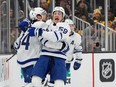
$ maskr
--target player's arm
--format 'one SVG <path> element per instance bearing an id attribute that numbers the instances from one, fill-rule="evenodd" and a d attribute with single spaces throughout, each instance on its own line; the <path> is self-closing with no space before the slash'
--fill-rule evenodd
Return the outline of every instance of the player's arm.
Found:
<path id="1" fill-rule="evenodd" d="M 57 49 L 58 50 L 62 48 L 63 43 L 61 42 L 52 42 L 47 39 L 43 38 L 44 37 L 39 37 L 39 39 L 43 46 L 44 44 L 45 47 Z"/>
<path id="2" fill-rule="evenodd" d="M 37 37 L 41 36 L 46 39 L 48 39 L 48 40 L 53 42 L 57 42 L 64 39 L 68 38 L 70 33 L 70 28 L 68 24 L 64 26 L 66 26 L 67 27 L 61 26 L 60 25 L 56 28 L 58 28 L 57 31 L 47 31 L 47 27 L 43 28 L 44 27 L 40 28 L 34 28 L 36 29 L 32 28 L 29 30 L 29 35 L 32 36 L 37 36 Z M 45 24 L 45 26 L 46 26 L 46 25 Z M 48 25 L 47 24 L 47 26 L 48 26 Z"/>
<path id="3" fill-rule="evenodd" d="M 53 42 L 57 42 L 61 40 L 63 40 L 69 37 L 70 31 L 70 26 L 69 25 L 65 23 L 66 24 L 62 23 L 58 23 L 60 24 L 57 24 L 58 31 L 53 31 L 45 32 L 43 31 L 42 37 L 45 38 L 46 38 L 51 41 Z"/>
<path id="4" fill-rule="evenodd" d="M 83 60 L 82 57 L 82 49 L 81 42 L 81 38 L 82 37 L 78 36 L 76 41 L 78 42 L 75 44 L 74 53 L 75 57 L 75 61 L 73 66 L 74 70 L 76 70 L 80 68 L 82 60 Z"/>
<path id="5" fill-rule="evenodd" d="M 42 37 L 39 37 L 39 39 L 42 44 L 43 45 L 48 48 L 59 50 L 62 52 L 64 52 L 64 53 L 69 50 L 69 47 L 67 43 L 63 41 L 55 42 L 50 41 Z"/>

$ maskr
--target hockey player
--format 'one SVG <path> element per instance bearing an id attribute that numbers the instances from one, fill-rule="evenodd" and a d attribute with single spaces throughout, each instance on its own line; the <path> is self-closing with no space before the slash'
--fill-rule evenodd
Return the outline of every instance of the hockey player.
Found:
<path id="1" fill-rule="evenodd" d="M 68 58 L 67 59 L 66 64 L 67 72 L 70 68 L 70 65 L 73 60 L 74 60 L 74 65 L 73 66 L 74 70 L 76 70 L 80 68 L 82 59 L 81 53 L 82 54 L 81 38 L 81 36 L 74 31 L 75 27 L 75 26 L 72 20 L 71 19 L 67 19 L 64 21 L 70 25 L 70 27 L 71 31 L 69 36 L 69 40 L 68 38 L 67 42 L 69 46 L 69 50 L 66 54 Z"/>
<path id="2" fill-rule="evenodd" d="M 38 39 L 37 37 L 30 37 L 28 34 L 28 28 L 31 27 L 41 27 L 41 24 L 45 22 L 42 22 L 42 15 L 44 10 L 42 8 L 38 7 L 39 8 L 35 8 L 31 10 L 29 15 L 31 20 L 31 21 L 28 19 L 27 18 L 20 23 L 20 27 L 22 31 L 20 35 L 16 41 L 15 40 L 14 46 L 17 51 L 17 61 L 19 65 L 20 65 L 23 72 L 24 77 L 24 81 L 25 83 L 29 83 L 31 82 L 31 78 L 30 75 L 32 70 L 35 63 L 38 59 L 40 54 L 41 48 L 41 43 Z"/>
<path id="3" fill-rule="evenodd" d="M 41 55 L 39 59 L 35 65 L 33 70 L 32 73 L 32 86 L 26 86 L 29 87 L 41 87 L 42 83 L 41 85 L 42 80 L 46 77 L 47 73 L 50 73 L 50 79 L 53 83 L 54 81 L 54 87 L 63 87 L 65 82 L 66 82 L 66 73 L 65 60 L 67 59 L 66 55 L 62 52 L 58 50 L 49 48 L 45 46 L 43 46 L 42 49 Z M 67 23 L 63 22 L 62 22 L 65 15 L 65 12 L 63 8 L 61 7 L 55 7 L 53 10 L 53 19 L 48 25 L 45 29 L 44 27 L 44 31 L 40 29 L 35 29 L 34 32 L 31 28 L 29 31 L 29 35 L 32 36 L 37 36 L 37 37 L 41 36 L 46 39 L 47 37 L 48 41 L 50 41 L 56 43 L 54 42 L 65 41 L 67 39 L 68 39 L 70 31 L 70 27 Z M 46 40 L 44 44 L 46 44 L 47 41 Z M 66 50 L 68 50 L 67 48 Z"/>
<path id="4" fill-rule="evenodd" d="M 74 31 L 75 27 L 75 26 L 72 20 L 71 19 L 67 19 L 64 21 L 68 24 L 69 24 L 71 31 L 69 37 L 66 42 L 67 42 L 68 46 L 69 44 L 69 49 L 66 53 L 67 58 L 66 62 L 66 66 L 67 72 L 70 70 L 71 62 L 74 61 L 73 69 L 76 70 L 78 70 L 80 68 L 82 59 L 81 53 L 82 54 L 81 40 L 81 36 Z M 48 84 L 50 87 L 54 87 L 54 86 L 53 82 L 52 84 L 50 80 L 48 83 Z"/>

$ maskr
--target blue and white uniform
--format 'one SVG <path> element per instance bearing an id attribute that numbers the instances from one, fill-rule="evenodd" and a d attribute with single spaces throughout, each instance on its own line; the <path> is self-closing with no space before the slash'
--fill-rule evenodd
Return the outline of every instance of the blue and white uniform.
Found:
<path id="1" fill-rule="evenodd" d="M 17 49 L 17 62 L 20 66 L 23 72 L 24 77 L 24 81 L 27 83 L 30 83 L 31 81 L 31 77 L 30 77 L 32 69 L 33 69 L 33 67 L 37 61 L 40 55 L 41 47 L 41 43 L 38 38 L 39 37 L 31 37 L 27 34 L 29 34 L 28 29 L 24 32 L 22 31 L 20 35 L 17 39 L 14 44 L 15 49 Z M 41 26 L 43 22 L 42 21 L 36 22 L 30 26 L 35 27 L 36 23 L 38 24 L 38 27 L 42 27 Z"/>
<path id="2" fill-rule="evenodd" d="M 48 26 L 46 29 L 45 27 L 42 35 L 43 38 L 47 39 L 43 45 L 42 48 L 41 55 L 37 63 L 36 63 L 32 73 L 32 76 L 38 76 L 43 79 L 45 79 L 46 75 L 46 74 L 50 72 L 51 79 L 50 77 L 50 79 L 53 83 L 54 81 L 59 79 L 64 81 L 65 83 L 66 79 L 66 72 L 65 61 L 67 58 L 65 54 L 66 53 L 64 53 L 59 50 L 52 48 L 51 48 L 44 46 L 48 41 L 50 41 L 55 44 L 58 42 L 66 41 L 69 37 L 70 31 L 70 26 L 66 23 L 63 22 L 57 23 L 55 26 L 51 20 L 52 23 L 48 24 Z M 52 47 L 52 44 L 51 45 Z"/>
<path id="3" fill-rule="evenodd" d="M 79 56 L 80 53 L 82 53 L 81 40 L 81 36 L 75 32 L 72 32 L 70 35 L 68 40 L 67 41 L 67 42 L 69 46 L 69 50 L 66 54 L 68 58 L 67 57 L 67 61 L 71 61 L 72 59 L 73 57 L 74 59 L 73 54 L 77 55 L 76 56 L 76 58 L 81 58 L 81 55 Z"/>
<path id="4" fill-rule="evenodd" d="M 46 39 L 52 42 L 54 42 L 54 44 L 55 44 L 61 41 L 62 43 L 62 41 L 66 41 L 68 39 L 70 32 L 70 28 L 68 24 L 66 23 L 60 22 L 62 23 L 57 23 L 56 26 L 54 26 L 52 20 L 50 24 L 48 22 L 49 27 L 48 25 L 48 29 L 46 29 L 46 31 L 49 31 L 47 32 L 43 32 L 42 37 L 44 38 L 48 38 Z M 64 54 L 60 51 L 56 49 L 51 49 L 45 46 L 43 46 L 42 50 L 41 55 L 46 55 L 60 57 L 66 59 L 67 59 L 66 55 Z M 44 30 L 45 31 L 45 28 Z"/>
<path id="5" fill-rule="evenodd" d="M 73 30 L 72 33 L 70 35 L 68 40 L 67 41 L 67 42 L 69 46 L 69 50 L 66 54 L 67 58 L 66 63 L 67 72 L 70 68 L 70 65 L 73 60 L 76 61 L 78 61 L 79 65 L 82 59 L 82 55 L 81 57 L 82 53 L 82 49 L 81 42 L 81 36 L 75 32 Z M 80 62 L 79 63 L 79 61 L 80 61 Z M 78 65 L 77 64 L 77 66 L 78 66 Z"/>

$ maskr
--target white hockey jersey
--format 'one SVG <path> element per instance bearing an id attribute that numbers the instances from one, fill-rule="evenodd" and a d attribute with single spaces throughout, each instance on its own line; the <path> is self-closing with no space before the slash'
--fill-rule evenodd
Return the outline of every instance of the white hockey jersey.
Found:
<path id="1" fill-rule="evenodd" d="M 25 32 L 20 34 L 19 38 L 15 41 L 15 43 L 19 43 L 19 49 L 17 51 L 17 60 L 18 64 L 22 67 L 25 67 L 35 64 L 35 63 L 38 59 L 40 55 L 41 48 L 41 44 L 38 38 L 39 37 L 31 37 L 27 34 L 29 33 L 28 30 Z M 41 26 L 43 22 L 41 21 L 37 21 L 39 22 L 34 22 L 36 23 L 32 24 L 32 27 L 41 27 Z"/>
<path id="2" fill-rule="evenodd" d="M 73 59 L 71 58 L 74 58 L 74 54 L 73 56 L 74 53 L 76 57 L 77 58 L 81 59 L 82 50 L 81 43 L 81 36 L 75 32 L 72 32 L 69 37 L 69 40 L 68 38 L 66 42 L 67 42 L 69 46 L 69 50 L 66 54 L 67 56 L 67 62 L 69 62 Z"/>
<path id="3" fill-rule="evenodd" d="M 57 23 L 55 26 L 51 20 L 48 24 L 47 22 L 48 26 L 49 27 L 45 29 L 44 27 L 44 31 L 46 32 L 43 32 L 42 37 L 52 42 L 54 42 L 54 44 L 55 44 L 60 41 L 64 41 L 69 38 L 70 30 L 70 26 L 66 23 L 63 22 Z M 62 58 L 67 59 L 66 55 L 60 51 L 56 49 L 49 48 L 45 46 L 43 46 L 42 49 L 41 55 L 46 55 L 58 57 Z"/>

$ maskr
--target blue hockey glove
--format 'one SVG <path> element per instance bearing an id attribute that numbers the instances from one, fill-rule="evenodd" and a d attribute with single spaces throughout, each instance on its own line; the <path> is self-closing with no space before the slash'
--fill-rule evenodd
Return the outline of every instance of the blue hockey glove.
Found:
<path id="1" fill-rule="evenodd" d="M 27 35 L 31 36 L 35 36 L 34 30 L 35 32 L 35 27 L 32 27 L 28 29 L 29 34 Z"/>
<path id="2" fill-rule="evenodd" d="M 43 31 L 42 32 L 42 28 L 37 28 L 33 27 L 28 30 L 29 34 L 29 36 L 37 36 L 37 37 L 41 36 Z"/>
<path id="3" fill-rule="evenodd" d="M 31 21 L 27 18 L 25 19 L 21 22 L 20 22 L 19 26 L 22 31 L 25 32 L 31 25 Z"/>
<path id="4" fill-rule="evenodd" d="M 82 59 L 76 59 L 73 66 L 74 70 L 78 70 L 80 68 Z"/>
<path id="5" fill-rule="evenodd" d="M 67 54 L 65 53 L 69 51 L 69 47 L 68 43 L 64 42 L 61 43 L 63 43 L 62 47 L 60 51 L 64 53 L 65 54 Z"/>

